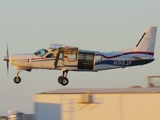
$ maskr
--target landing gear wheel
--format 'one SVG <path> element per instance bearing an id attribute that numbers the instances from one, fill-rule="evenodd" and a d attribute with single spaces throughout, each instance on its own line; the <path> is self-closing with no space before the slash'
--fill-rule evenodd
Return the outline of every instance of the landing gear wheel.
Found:
<path id="1" fill-rule="evenodd" d="M 58 83 L 62 84 L 61 83 L 61 82 L 63 78 L 64 77 L 60 76 L 58 78 Z"/>
<path id="2" fill-rule="evenodd" d="M 64 87 L 65 86 L 69 83 L 69 80 L 65 77 L 61 79 L 61 83 Z"/>
<path id="3" fill-rule="evenodd" d="M 18 84 L 21 82 L 21 78 L 16 76 L 14 79 L 14 81 L 17 85 Z"/>
<path id="4" fill-rule="evenodd" d="M 61 85 L 66 86 L 69 82 L 68 77 L 67 79 L 68 70 L 64 70 L 66 71 L 63 71 L 62 76 L 60 76 L 58 77 L 58 81 Z"/>

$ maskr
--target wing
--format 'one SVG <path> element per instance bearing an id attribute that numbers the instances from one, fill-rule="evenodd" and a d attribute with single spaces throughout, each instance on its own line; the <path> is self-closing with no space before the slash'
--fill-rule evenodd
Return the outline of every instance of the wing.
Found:
<path id="1" fill-rule="evenodd" d="M 50 48 L 53 49 L 55 49 L 60 50 L 64 52 L 70 50 L 78 50 L 78 47 L 68 46 L 61 44 L 50 44 Z"/>

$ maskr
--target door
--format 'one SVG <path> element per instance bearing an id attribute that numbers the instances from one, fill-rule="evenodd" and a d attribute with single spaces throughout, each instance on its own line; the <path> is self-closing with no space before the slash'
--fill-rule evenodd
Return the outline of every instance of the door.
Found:
<path id="1" fill-rule="evenodd" d="M 51 52 L 52 53 L 49 53 L 42 57 L 37 57 L 32 59 L 31 62 L 31 66 L 34 68 L 39 68 L 42 69 L 40 68 L 45 69 L 53 69 L 53 65 L 55 61 L 54 54 L 55 56 L 55 54 Z"/>
<path id="2" fill-rule="evenodd" d="M 93 70 L 94 66 L 94 57 L 95 53 L 81 52 L 79 52 L 78 59 L 78 69 L 82 69 Z"/>

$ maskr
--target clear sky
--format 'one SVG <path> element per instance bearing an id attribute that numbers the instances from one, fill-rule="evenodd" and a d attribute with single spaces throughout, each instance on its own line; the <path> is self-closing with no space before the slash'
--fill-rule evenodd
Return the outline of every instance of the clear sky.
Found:
<path id="1" fill-rule="evenodd" d="M 0 54 L 1 58 L 6 55 L 6 45 L 9 45 L 9 54 L 20 53 L 32 53 L 41 48 L 45 47 L 49 47 L 50 43 L 58 43 L 73 46 L 77 46 L 82 49 L 96 50 L 101 51 L 110 51 L 133 47 L 135 46 L 146 29 L 149 25 L 160 26 L 160 1 L 158 0 L 119 0 L 41 0 L 0 0 L 0 45 L 1 49 Z M 22 71 L 20 74 L 22 81 L 18 86 L 12 81 L 16 74 L 14 67 L 10 64 L 9 74 L 7 75 L 6 61 L 1 60 L 0 65 L 0 69 L 1 73 L 0 78 L 0 115 L 7 115 L 7 110 L 17 110 L 26 113 L 34 113 L 33 95 L 36 93 L 63 88 L 57 81 L 57 79 L 62 73 L 61 71 L 41 70 L 34 70 L 31 72 Z M 127 87 L 135 85 L 146 87 L 147 85 L 147 76 L 152 75 L 160 75 L 160 45 L 160 32 L 158 27 L 157 36 L 157 40 L 155 52 L 155 56 L 156 60 L 152 63 L 147 65 L 122 69 L 104 71 L 96 73 L 84 72 L 69 72 L 68 77 L 70 81 L 69 85 L 65 88 L 108 88 Z"/>

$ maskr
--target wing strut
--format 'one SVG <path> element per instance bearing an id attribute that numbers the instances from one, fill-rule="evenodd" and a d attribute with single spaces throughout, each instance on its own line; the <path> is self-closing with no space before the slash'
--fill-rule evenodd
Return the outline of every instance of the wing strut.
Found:
<path id="1" fill-rule="evenodd" d="M 54 68 L 57 68 L 59 58 L 60 54 L 60 52 L 59 50 L 56 56 L 56 59 L 54 63 Z"/>

